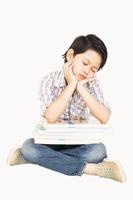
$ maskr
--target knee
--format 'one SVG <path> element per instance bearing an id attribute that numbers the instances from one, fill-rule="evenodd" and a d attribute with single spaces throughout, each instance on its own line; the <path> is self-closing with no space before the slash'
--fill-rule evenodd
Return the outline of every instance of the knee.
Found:
<path id="1" fill-rule="evenodd" d="M 33 160 L 34 157 L 35 159 L 36 153 L 34 146 L 34 140 L 35 139 L 31 138 L 29 139 L 28 139 L 22 144 L 21 149 L 22 154 L 24 158 L 24 159 L 28 161 Z"/>
<path id="2" fill-rule="evenodd" d="M 103 159 L 107 157 L 107 154 L 105 145 L 102 143 L 98 143 L 96 147 L 96 158 L 97 162 L 99 162 L 103 161 Z"/>
<path id="3" fill-rule="evenodd" d="M 92 145 L 89 147 L 87 153 L 86 151 L 87 160 L 88 162 L 97 163 L 102 162 L 104 158 L 105 158 L 107 157 L 106 148 L 104 144 L 102 143 L 98 143 L 94 144 L 90 144 Z"/>

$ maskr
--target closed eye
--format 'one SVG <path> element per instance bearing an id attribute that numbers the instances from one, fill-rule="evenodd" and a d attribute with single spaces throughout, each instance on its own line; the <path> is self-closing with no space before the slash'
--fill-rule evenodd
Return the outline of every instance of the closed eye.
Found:
<path id="1" fill-rule="evenodd" d="M 98 71 L 96 69 L 92 69 L 92 72 L 96 73 Z"/>
<path id="2" fill-rule="evenodd" d="M 84 65 L 88 65 L 88 64 L 83 62 Z"/>

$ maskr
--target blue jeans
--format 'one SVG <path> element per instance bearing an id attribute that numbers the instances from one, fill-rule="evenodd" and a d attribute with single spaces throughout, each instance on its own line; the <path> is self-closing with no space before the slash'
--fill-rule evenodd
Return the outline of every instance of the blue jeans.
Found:
<path id="1" fill-rule="evenodd" d="M 72 176 L 76 175 L 81 176 L 83 173 L 84 167 L 85 167 L 87 163 L 98 163 L 103 161 L 103 159 L 107 157 L 106 150 L 106 149 L 103 143 L 97 143 L 81 145 L 53 145 L 35 144 L 33 138 L 30 138 L 25 141 L 22 146 L 21 149 L 22 154 L 24 159 L 30 163 L 37 164 L 41 166 L 61 173 Z"/>

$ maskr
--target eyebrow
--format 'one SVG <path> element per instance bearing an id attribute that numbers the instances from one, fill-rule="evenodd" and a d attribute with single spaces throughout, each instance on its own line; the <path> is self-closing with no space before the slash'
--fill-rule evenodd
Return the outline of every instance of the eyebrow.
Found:
<path id="1" fill-rule="evenodd" d="M 91 63 L 89 59 L 84 57 L 84 59 L 85 59 L 89 62 Z M 98 70 L 100 67 L 92 66 Z"/>

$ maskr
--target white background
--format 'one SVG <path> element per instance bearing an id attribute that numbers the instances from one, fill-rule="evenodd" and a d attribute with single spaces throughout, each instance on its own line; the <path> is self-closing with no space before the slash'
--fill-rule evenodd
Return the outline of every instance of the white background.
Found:
<path id="1" fill-rule="evenodd" d="M 1 128 L 0 132 L 1 136 L 0 143 L 0 180 L 1 190 L 0 194 L 1 198 L 8 200 L 9 199 L 59 199 L 119 199 L 123 200 L 128 199 L 132 199 L 132 180 L 133 176 L 132 171 L 132 120 L 132 88 L 133 83 L 132 78 L 132 63 L 133 41 L 132 37 L 133 33 L 131 29 L 132 23 L 132 8 L 130 0 L 114 0 L 110 1 L 104 0 L 98 1 L 80 0 L 68 1 L 58 0 L 55 1 L 15 0 L 10 1 L 4 0 L 0 2 L 0 101 L 0 122 Z M 101 81 L 105 94 L 111 105 L 112 111 L 111 123 L 114 129 L 114 134 L 112 139 L 106 143 L 109 158 L 120 161 L 124 167 L 127 177 L 127 182 L 123 184 L 113 181 L 92 176 L 83 175 L 82 177 L 69 177 L 41 167 L 33 165 L 23 165 L 10 167 L 5 163 L 8 154 L 11 148 L 17 145 L 21 145 L 25 139 L 32 137 L 32 131 L 39 117 L 39 108 L 38 93 L 40 81 L 44 75 L 53 70 L 59 69 L 63 65 L 63 60 L 61 56 L 67 49 L 75 38 L 80 35 L 86 35 L 92 33 L 96 34 L 104 41 L 108 48 L 109 56 L 105 67 L 98 75 Z"/>

